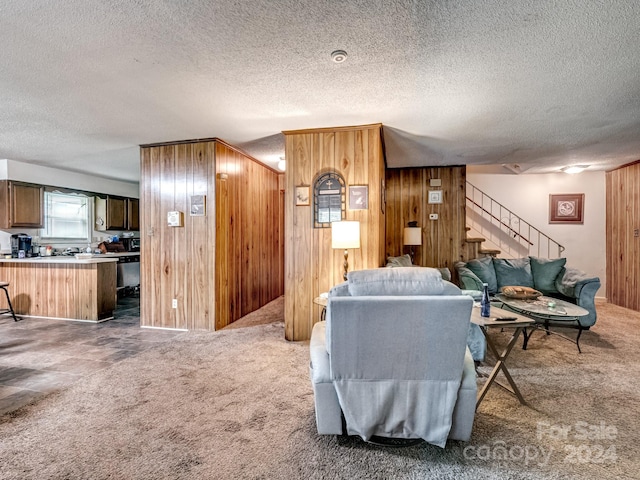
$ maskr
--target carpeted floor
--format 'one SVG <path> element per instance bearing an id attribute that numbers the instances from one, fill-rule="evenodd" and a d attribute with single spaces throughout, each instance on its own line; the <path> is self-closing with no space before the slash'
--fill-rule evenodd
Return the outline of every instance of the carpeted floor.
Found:
<path id="1" fill-rule="evenodd" d="M 640 478 L 640 436 L 637 423 L 640 416 L 640 314 L 611 305 L 601 305 L 597 327 L 583 335 L 583 353 L 579 355 L 574 345 L 558 337 L 535 333 L 528 350 L 514 349 L 509 363 L 511 372 L 529 404 L 525 406 L 498 388 L 492 388 L 477 412 L 472 439 L 469 443 L 449 442 L 445 450 L 426 444 L 400 449 L 379 448 L 353 438 L 316 435 L 312 391 L 308 376 L 308 344 L 284 341 L 281 297 L 250 318 L 217 333 L 186 333 L 76 383 L 67 390 L 0 418 L 0 479 L 421 479 L 428 478 L 451 479 L 621 479 Z M 507 342 L 507 333 L 495 332 L 501 342 Z"/>

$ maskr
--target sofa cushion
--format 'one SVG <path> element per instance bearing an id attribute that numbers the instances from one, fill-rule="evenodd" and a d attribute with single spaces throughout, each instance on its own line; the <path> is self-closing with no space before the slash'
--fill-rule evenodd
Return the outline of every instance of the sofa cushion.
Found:
<path id="1" fill-rule="evenodd" d="M 497 292 L 499 286 L 497 281 L 496 272 L 492 259 L 492 257 L 483 257 L 468 261 L 465 266 L 470 270 L 484 283 L 488 284 L 489 293 L 493 294 Z M 482 290 L 482 284 L 479 289 Z"/>
<path id="2" fill-rule="evenodd" d="M 383 268 L 348 272 L 348 283 L 351 296 L 398 296 L 421 295 L 441 295 L 444 290 L 444 285 L 441 274 L 436 268 L 415 267 Z"/>
<path id="3" fill-rule="evenodd" d="M 493 258 L 493 264 L 495 268 L 498 290 L 505 286 L 517 286 L 534 287 L 533 279 L 529 257 L 512 259 Z"/>
<path id="4" fill-rule="evenodd" d="M 466 290 L 477 290 L 482 291 L 483 287 L 482 282 L 470 269 L 466 267 L 466 262 L 456 262 L 454 266 L 456 270 L 458 277 L 459 283 L 462 288 Z"/>
<path id="5" fill-rule="evenodd" d="M 391 256 L 387 257 L 387 262 L 386 267 L 408 267 L 412 266 L 411 258 L 409 254 L 407 254 L 400 256 Z"/>
<path id="6" fill-rule="evenodd" d="M 562 269 L 566 263 L 566 258 L 548 259 L 529 256 L 532 274 L 533 275 L 534 287 L 544 293 L 554 293 L 558 291 L 555 285 L 555 281 Z"/>

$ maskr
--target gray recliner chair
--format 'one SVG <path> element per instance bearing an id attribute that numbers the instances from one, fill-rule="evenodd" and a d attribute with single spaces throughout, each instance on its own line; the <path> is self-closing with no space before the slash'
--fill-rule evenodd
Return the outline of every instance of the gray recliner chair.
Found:
<path id="1" fill-rule="evenodd" d="M 374 437 L 420 439 L 444 448 L 447 439 L 469 440 L 473 424 L 477 389 L 474 363 L 466 343 L 473 301 L 469 296 L 462 295 L 459 288 L 443 279 L 437 269 L 422 267 L 354 271 L 348 274 L 348 281 L 333 288 L 329 293 L 325 321 L 317 323 L 313 328 L 310 345 L 310 371 L 314 394 L 318 434 L 340 434 L 357 435 L 369 441 Z"/>

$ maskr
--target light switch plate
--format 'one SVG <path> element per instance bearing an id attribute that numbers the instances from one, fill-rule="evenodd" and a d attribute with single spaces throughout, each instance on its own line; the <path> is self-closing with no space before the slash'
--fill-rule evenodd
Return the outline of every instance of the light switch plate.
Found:
<path id="1" fill-rule="evenodd" d="M 430 179 L 430 186 L 435 187 L 440 187 L 442 184 L 442 180 L 440 179 Z"/>
<path id="2" fill-rule="evenodd" d="M 438 218 L 438 214 L 436 213 L 433 213 L 429 214 L 429 219 L 432 220 L 437 220 Z"/>

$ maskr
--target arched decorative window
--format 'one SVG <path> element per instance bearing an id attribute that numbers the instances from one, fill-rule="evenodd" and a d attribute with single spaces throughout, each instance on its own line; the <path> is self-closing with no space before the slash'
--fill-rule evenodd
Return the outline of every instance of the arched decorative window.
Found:
<path id="1" fill-rule="evenodd" d="M 313 196 L 314 198 L 314 228 L 330 228 L 332 221 L 340 221 L 345 218 L 346 193 L 345 182 L 342 176 L 336 172 L 328 172 L 318 176 L 314 184 Z"/>

